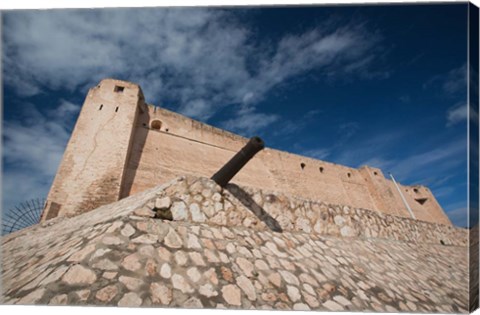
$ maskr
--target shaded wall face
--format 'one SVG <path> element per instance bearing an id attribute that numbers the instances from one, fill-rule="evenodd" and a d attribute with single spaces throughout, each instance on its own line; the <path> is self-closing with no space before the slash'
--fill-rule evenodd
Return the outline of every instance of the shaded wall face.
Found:
<path id="1" fill-rule="evenodd" d="M 192 175 L 210 177 L 244 146 L 247 140 L 243 138 L 210 126 L 197 122 L 178 114 L 162 109 L 149 106 L 139 115 L 136 122 L 131 155 L 127 165 L 121 196 L 127 196 L 163 183 L 180 175 Z M 260 151 L 231 181 L 240 185 L 263 189 L 266 188 L 301 197 L 333 204 L 341 204 L 406 217 L 410 216 L 393 182 L 387 180 L 379 169 L 367 167 L 355 169 L 270 149 Z M 427 206 L 417 205 L 414 199 L 408 200 L 418 219 L 447 224 L 451 224 L 430 192 Z"/>
<path id="2" fill-rule="evenodd" d="M 133 129 L 132 122 L 136 120 L 137 104 L 141 93 L 138 86 L 125 82 L 113 80 L 104 80 L 96 87 L 90 90 L 87 96 L 58 170 L 47 199 L 47 204 L 42 216 L 42 220 L 53 218 L 57 216 L 70 216 L 97 208 L 99 206 L 116 201 L 119 197 L 119 193 Z"/>

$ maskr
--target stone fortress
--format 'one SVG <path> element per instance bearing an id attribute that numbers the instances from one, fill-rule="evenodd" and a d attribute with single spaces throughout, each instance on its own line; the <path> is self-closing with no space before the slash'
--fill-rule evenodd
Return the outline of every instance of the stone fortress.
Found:
<path id="1" fill-rule="evenodd" d="M 13 304 L 84 305 L 105 305 L 141 307 L 221 308 L 295 310 L 464 313 L 475 308 L 475 299 L 469 298 L 468 231 L 452 225 L 428 188 L 421 186 L 399 186 L 414 215 L 412 219 L 394 184 L 385 178 L 379 169 L 368 167 L 354 169 L 271 149 L 263 149 L 223 189 L 209 178 L 245 144 L 246 139 L 195 121 L 175 113 L 146 104 L 139 85 L 107 78 L 89 91 L 47 199 L 41 223 L 2 237 L 2 282 L 1 303 Z"/>
<path id="2" fill-rule="evenodd" d="M 199 122 L 173 112 L 146 103 L 141 88 L 134 83 L 106 79 L 89 91 L 47 199 L 47 204 L 42 219 L 46 220 L 59 216 L 71 216 L 97 208 L 163 183 L 182 175 L 191 175 L 209 177 L 231 158 L 246 143 L 247 139 Z M 293 196 L 371 210 L 402 217 L 411 216 L 393 182 L 385 177 L 381 170 L 366 166 L 356 169 L 267 148 L 258 154 L 233 180 L 237 184 L 260 189 L 266 188 Z M 434 223 L 451 224 L 430 190 L 423 186 L 399 186 L 416 219 Z"/>

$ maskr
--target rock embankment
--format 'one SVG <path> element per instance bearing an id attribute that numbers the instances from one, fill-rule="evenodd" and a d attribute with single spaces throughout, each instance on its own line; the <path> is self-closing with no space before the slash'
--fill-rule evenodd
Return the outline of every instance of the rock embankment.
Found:
<path id="1" fill-rule="evenodd" d="M 3 304 L 98 305 L 161 307 L 319 310 L 323 311 L 440 312 L 466 312 L 468 308 L 468 252 L 463 243 L 463 231 L 431 224 L 382 215 L 372 212 L 292 198 L 270 192 L 255 191 L 231 185 L 223 190 L 210 180 L 188 177 L 177 180 L 76 217 L 50 221 L 2 238 Z M 421 231 L 424 226 L 431 231 Z"/>

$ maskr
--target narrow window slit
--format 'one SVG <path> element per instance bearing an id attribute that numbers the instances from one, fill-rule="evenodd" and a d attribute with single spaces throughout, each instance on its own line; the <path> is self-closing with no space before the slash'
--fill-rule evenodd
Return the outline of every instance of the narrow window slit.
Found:
<path id="1" fill-rule="evenodd" d="M 114 88 L 114 92 L 121 93 L 124 91 L 124 87 L 120 86 L 117 86 L 117 84 Z"/>

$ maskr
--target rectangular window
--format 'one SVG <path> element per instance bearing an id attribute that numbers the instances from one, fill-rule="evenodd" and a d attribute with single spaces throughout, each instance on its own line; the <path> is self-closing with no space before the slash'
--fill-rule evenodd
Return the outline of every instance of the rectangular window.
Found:
<path id="1" fill-rule="evenodd" d="M 114 92 L 121 93 L 124 91 L 124 87 L 120 86 L 118 86 L 116 85 L 114 89 Z"/>

